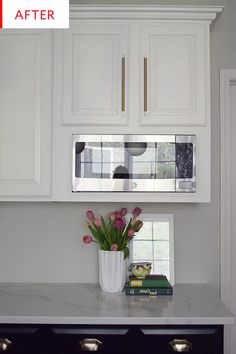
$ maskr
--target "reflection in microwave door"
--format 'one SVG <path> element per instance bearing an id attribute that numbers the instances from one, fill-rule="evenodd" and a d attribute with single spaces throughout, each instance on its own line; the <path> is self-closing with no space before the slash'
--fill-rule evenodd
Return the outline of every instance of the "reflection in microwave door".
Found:
<path id="1" fill-rule="evenodd" d="M 118 165 L 120 166 L 117 166 L 113 173 L 113 179 L 129 179 L 130 177 L 128 169 L 124 166 L 122 165 Z"/>

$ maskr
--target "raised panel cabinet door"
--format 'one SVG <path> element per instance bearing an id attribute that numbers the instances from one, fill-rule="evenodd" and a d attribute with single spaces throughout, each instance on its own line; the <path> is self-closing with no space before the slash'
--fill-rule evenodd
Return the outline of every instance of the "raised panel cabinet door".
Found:
<path id="1" fill-rule="evenodd" d="M 144 126 L 160 125 L 183 126 L 202 126 L 206 125 L 208 111 L 206 106 L 209 95 L 208 41 L 208 25 L 202 24 L 187 24 L 165 23 L 156 25 L 143 25 L 140 29 L 141 34 L 140 45 L 141 49 L 139 68 L 140 66 L 140 109 L 141 115 L 140 124 Z"/>
<path id="2" fill-rule="evenodd" d="M 51 72 L 52 56 L 52 40 L 51 33 L 46 30 L 2 30 L 0 36 L 0 157 L 0 197 L 19 197 L 48 196 L 51 192 L 51 123 L 52 119 L 51 104 L 52 76 Z"/>
<path id="3" fill-rule="evenodd" d="M 223 354 L 223 326 L 213 326 L 201 325 L 199 326 L 173 326 L 145 328 L 140 329 L 144 335 L 140 336 L 141 342 L 140 346 L 142 349 L 141 353 L 143 354 L 147 353 L 152 354 L 160 353 L 165 354 L 183 352 L 193 354 Z"/>
<path id="4" fill-rule="evenodd" d="M 86 351 L 97 351 L 102 354 L 113 354 L 128 353 L 133 354 L 131 343 L 131 337 L 130 333 L 129 328 L 125 328 L 108 326 L 95 326 L 97 327 L 89 326 L 85 327 L 75 326 L 59 326 L 52 328 L 54 335 L 52 338 L 55 344 L 54 346 L 55 350 L 50 351 L 53 353 L 62 354 L 73 354 L 82 353 Z M 135 353 L 140 354 L 136 349 Z"/>
<path id="5" fill-rule="evenodd" d="M 13 325 L 1 325 L 0 330 L 0 353 L 19 354 L 29 354 L 33 353 L 36 354 L 47 353 L 41 350 L 45 348 L 43 348 L 42 343 L 43 339 L 40 338 L 37 333 L 37 328 L 29 326 Z"/>
<path id="6" fill-rule="evenodd" d="M 127 98 L 128 73 L 129 55 L 128 47 L 129 39 L 129 28 L 125 25 L 112 25 L 110 22 L 105 25 L 96 21 L 80 21 L 80 23 L 71 23 L 70 30 L 61 32 L 61 41 L 62 59 L 61 68 L 62 78 L 61 83 L 62 125 L 127 125 L 127 120 L 128 101 Z"/>

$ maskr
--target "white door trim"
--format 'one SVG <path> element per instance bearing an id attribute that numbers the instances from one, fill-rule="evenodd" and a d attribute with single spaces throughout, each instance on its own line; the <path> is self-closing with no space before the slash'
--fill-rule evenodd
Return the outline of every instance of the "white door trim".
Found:
<path id="1" fill-rule="evenodd" d="M 230 86 L 232 82 L 236 80 L 236 70 L 224 69 L 220 71 L 220 114 L 221 148 L 221 299 L 226 305 L 230 306 L 231 269 L 230 264 Z M 227 354 L 230 353 L 230 332 L 228 328 L 225 329 L 225 348 L 224 352 Z"/>

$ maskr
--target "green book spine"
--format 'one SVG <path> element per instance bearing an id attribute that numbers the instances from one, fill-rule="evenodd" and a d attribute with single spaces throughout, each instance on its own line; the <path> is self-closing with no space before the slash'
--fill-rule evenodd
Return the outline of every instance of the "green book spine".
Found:
<path id="1" fill-rule="evenodd" d="M 130 279 L 129 282 L 129 286 L 132 287 L 148 287 L 165 288 L 170 287 L 170 283 L 166 280 L 160 280 L 150 279 L 144 278 L 146 279 Z"/>
<path id="2" fill-rule="evenodd" d="M 126 289 L 126 295 L 173 295 L 173 288 L 171 287 L 161 288 L 157 288 L 153 287 L 143 288 L 131 287 L 127 286 Z"/>

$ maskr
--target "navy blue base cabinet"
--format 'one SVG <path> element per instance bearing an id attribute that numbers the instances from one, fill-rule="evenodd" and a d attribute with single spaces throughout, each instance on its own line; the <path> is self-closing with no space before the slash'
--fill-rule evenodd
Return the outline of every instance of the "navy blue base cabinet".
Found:
<path id="1" fill-rule="evenodd" d="M 104 354 L 166 354 L 182 352 L 188 352 L 191 354 L 223 354 L 223 325 L 195 325 L 191 326 L 173 325 L 152 326 L 142 325 L 72 325 L 6 325 L 2 324 L 0 327 L 0 351 L 15 354 L 74 354 L 89 351 L 98 351 Z"/>

